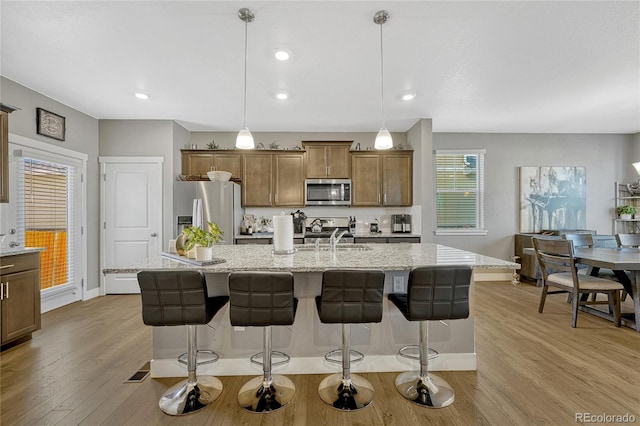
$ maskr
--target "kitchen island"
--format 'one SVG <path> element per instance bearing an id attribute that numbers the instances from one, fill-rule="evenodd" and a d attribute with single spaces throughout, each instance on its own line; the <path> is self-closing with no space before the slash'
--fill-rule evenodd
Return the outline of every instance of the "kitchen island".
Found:
<path id="1" fill-rule="evenodd" d="M 320 324 L 313 297 L 320 294 L 322 272 L 328 269 L 352 268 L 361 269 L 382 269 L 385 273 L 385 292 L 405 291 L 410 269 L 419 266 L 450 265 L 468 265 L 477 270 L 502 270 L 519 268 L 519 264 L 440 245 L 427 243 L 417 244 L 402 243 L 398 244 L 347 244 L 339 246 L 334 253 L 325 245 L 318 249 L 311 245 L 296 246 L 297 251 L 290 255 L 274 255 L 271 246 L 261 245 L 214 246 L 214 256 L 225 262 L 206 266 L 196 266 L 158 256 L 137 264 L 105 269 L 104 274 L 134 273 L 141 270 L 158 269 L 196 269 L 205 273 L 210 296 L 227 294 L 227 273 L 238 271 L 291 271 L 294 275 L 295 295 L 299 300 L 295 323 L 292 327 L 273 327 L 273 348 L 291 355 L 290 363 L 276 368 L 291 374 L 331 373 L 340 370 L 340 365 L 324 361 L 324 353 L 341 346 L 341 326 L 337 324 Z M 406 321 L 400 312 L 391 306 L 385 296 L 382 323 L 352 326 L 352 348 L 365 353 L 365 360 L 353 365 L 352 371 L 401 371 L 416 368 L 417 362 L 396 356 L 401 346 L 418 343 L 418 323 Z M 226 306 L 214 318 L 208 326 L 199 327 L 198 334 L 199 348 L 215 350 L 221 357 L 217 363 L 199 366 L 199 374 L 230 375 L 258 375 L 262 367 L 249 363 L 249 356 L 262 350 L 262 329 L 231 327 Z M 476 370 L 476 360 L 474 340 L 473 285 L 470 296 L 470 318 L 458 320 L 429 323 L 430 345 L 441 354 L 429 364 L 435 370 Z M 186 332 L 183 327 L 155 327 L 153 333 L 153 357 L 151 371 L 153 377 L 177 377 L 186 375 L 186 369 L 177 360 L 178 355 L 186 351 Z"/>

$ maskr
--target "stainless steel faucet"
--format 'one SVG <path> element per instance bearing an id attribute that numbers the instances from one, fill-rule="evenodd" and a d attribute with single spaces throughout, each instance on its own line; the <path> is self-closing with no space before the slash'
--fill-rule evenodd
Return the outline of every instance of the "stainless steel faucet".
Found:
<path id="1" fill-rule="evenodd" d="M 330 244 L 331 250 L 335 252 L 337 248 L 337 245 L 342 237 L 347 233 L 347 230 L 342 231 L 336 238 L 336 234 L 338 230 L 338 229 L 336 228 L 333 232 L 330 238 Z"/>

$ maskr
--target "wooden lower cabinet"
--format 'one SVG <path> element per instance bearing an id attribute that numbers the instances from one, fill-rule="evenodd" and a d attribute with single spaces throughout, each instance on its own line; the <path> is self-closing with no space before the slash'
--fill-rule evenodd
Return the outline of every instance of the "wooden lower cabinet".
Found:
<path id="1" fill-rule="evenodd" d="M 1 318 L 0 347 L 5 348 L 10 344 L 30 339 L 33 332 L 41 328 L 40 297 L 40 271 L 39 260 L 40 254 L 36 252 L 11 256 L 0 257 L 0 278 L 1 286 L 0 293 L 2 297 L 0 302 Z"/>

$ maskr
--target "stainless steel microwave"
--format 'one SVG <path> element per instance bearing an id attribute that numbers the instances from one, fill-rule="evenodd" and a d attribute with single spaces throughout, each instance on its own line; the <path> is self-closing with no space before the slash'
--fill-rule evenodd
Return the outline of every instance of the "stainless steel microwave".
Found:
<path id="1" fill-rule="evenodd" d="M 351 179 L 305 179 L 305 205 L 310 206 L 324 205 L 345 206 L 351 205 Z"/>

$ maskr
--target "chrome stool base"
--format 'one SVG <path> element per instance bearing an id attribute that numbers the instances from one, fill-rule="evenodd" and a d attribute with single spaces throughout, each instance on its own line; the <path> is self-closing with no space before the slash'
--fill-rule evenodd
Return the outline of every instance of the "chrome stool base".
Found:
<path id="1" fill-rule="evenodd" d="M 420 349 L 419 345 L 406 345 L 399 349 L 398 354 L 402 357 L 416 360 L 420 360 L 420 355 L 419 353 Z M 437 351 L 431 348 L 428 348 L 428 358 L 429 360 L 437 358 L 440 355 Z M 412 354 L 411 351 L 417 352 L 417 354 Z"/>
<path id="2" fill-rule="evenodd" d="M 288 354 L 278 351 L 272 351 L 271 354 L 272 360 L 275 354 L 275 358 L 283 358 L 279 360 L 270 362 L 272 367 L 285 364 L 290 361 L 290 357 Z M 250 362 L 258 365 L 263 366 L 263 362 L 264 352 L 260 352 L 255 354 L 250 357 Z"/>
<path id="3" fill-rule="evenodd" d="M 209 350 L 196 350 L 196 364 L 197 366 L 201 365 L 210 364 L 215 362 L 219 360 L 219 356 L 216 352 Z M 188 353 L 184 352 L 178 358 L 178 362 L 184 365 L 188 365 Z M 206 359 L 198 360 L 198 354 L 207 354 Z"/>
<path id="4" fill-rule="evenodd" d="M 223 387 L 221 381 L 215 377 L 211 376 L 198 376 L 196 381 L 192 382 L 184 380 L 176 384 L 166 391 L 159 401 L 159 406 L 162 411 L 169 415 L 183 415 L 192 413 L 204 408 L 217 399 L 222 392 Z"/>
<path id="5" fill-rule="evenodd" d="M 266 412 L 278 410 L 288 404 L 293 399 L 295 392 L 295 384 L 288 378 L 281 375 L 272 375 L 271 380 L 267 380 L 262 376 L 252 379 L 243 385 L 238 394 L 238 401 L 240 406 L 249 411 L 254 412 Z"/>
<path id="6" fill-rule="evenodd" d="M 438 376 L 431 374 L 423 376 L 417 371 L 411 371 L 400 374 L 396 378 L 395 383 L 398 390 L 405 398 L 421 406 L 432 408 L 443 408 L 453 403 L 455 396 L 454 392 L 447 382 Z"/>
<path id="7" fill-rule="evenodd" d="M 349 411 L 353 411 L 361 409 L 367 406 L 373 401 L 374 391 L 372 384 L 367 380 L 360 376 L 351 374 L 350 379 L 345 379 L 342 373 L 331 375 L 323 379 L 319 386 L 318 391 L 320 397 L 324 403 L 340 410 Z"/>
<path id="8" fill-rule="evenodd" d="M 325 360 L 329 362 L 340 364 L 343 362 L 342 357 L 342 349 L 336 349 L 326 353 L 324 356 Z M 358 351 L 350 350 L 350 362 L 351 364 L 359 362 L 364 359 L 364 354 Z M 331 358 L 337 355 L 338 355 L 338 358 Z"/>

